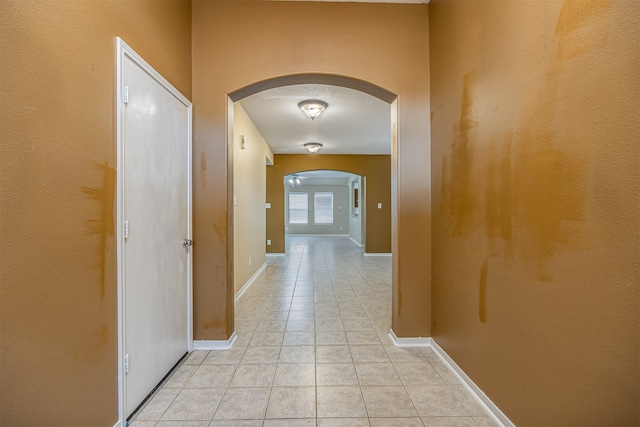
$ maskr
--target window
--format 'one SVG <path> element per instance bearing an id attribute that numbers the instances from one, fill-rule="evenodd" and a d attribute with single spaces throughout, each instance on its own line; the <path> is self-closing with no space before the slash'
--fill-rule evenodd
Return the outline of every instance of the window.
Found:
<path id="1" fill-rule="evenodd" d="M 314 196 L 314 224 L 333 224 L 333 192 L 316 192 Z"/>
<path id="2" fill-rule="evenodd" d="M 308 193 L 304 192 L 289 192 L 289 224 L 308 224 Z"/>

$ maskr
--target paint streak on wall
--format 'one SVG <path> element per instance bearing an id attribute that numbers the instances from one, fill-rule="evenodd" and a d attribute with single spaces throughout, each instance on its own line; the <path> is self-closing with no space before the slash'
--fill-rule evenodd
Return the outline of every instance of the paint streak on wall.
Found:
<path id="1" fill-rule="evenodd" d="M 220 243 L 226 243 L 225 239 L 227 224 L 227 212 L 222 212 L 224 213 L 219 214 L 217 220 L 213 225 L 216 235 L 219 239 Z"/>
<path id="2" fill-rule="evenodd" d="M 447 157 L 443 157 L 440 208 L 448 209 L 453 221 L 450 230 L 452 236 L 468 236 L 484 225 L 490 255 L 503 257 L 507 266 L 514 255 L 513 240 L 513 225 L 522 226 L 526 231 L 518 234 L 520 252 L 536 280 L 549 282 L 553 279 L 545 266 L 561 244 L 567 249 L 580 246 L 579 238 L 567 222 L 583 220 L 584 182 L 587 163 L 570 149 L 580 141 L 569 140 L 569 135 L 558 136 L 554 129 L 564 61 L 605 44 L 609 20 L 605 19 L 611 7 L 611 1 L 588 2 L 569 0 L 563 4 L 556 28 L 557 41 L 554 54 L 547 67 L 545 85 L 534 102 L 531 116 L 524 119 L 520 126 L 496 138 L 497 142 L 489 148 L 490 156 L 478 151 L 477 146 L 487 144 L 479 139 L 477 128 L 482 124 L 472 118 L 475 102 L 474 87 L 477 83 L 478 69 L 464 75 L 460 119 L 454 128 L 455 136 L 451 148 L 450 172 Z M 485 182 L 485 196 L 484 205 L 477 199 L 478 185 Z M 587 26 L 589 37 L 573 37 Z M 512 201 L 514 185 L 518 190 L 517 205 Z M 483 160 L 487 163 L 484 171 L 479 170 Z M 502 240 L 503 247 L 501 252 L 497 240 Z M 484 207 L 484 224 L 480 215 Z"/>
<path id="3" fill-rule="evenodd" d="M 556 34 L 561 40 L 558 51 L 558 57 L 565 59 L 570 59 L 581 55 L 595 48 L 605 46 L 608 42 L 610 20 L 608 19 L 614 0 L 589 1 L 579 0 L 566 0 L 563 4 L 556 27 Z"/>
<path id="4" fill-rule="evenodd" d="M 81 189 L 88 199 L 99 202 L 99 218 L 91 219 L 86 220 L 86 226 L 87 234 L 97 234 L 99 238 L 97 249 L 99 259 L 96 267 L 99 268 L 100 274 L 99 281 L 101 298 L 104 299 L 106 288 L 106 267 L 107 261 L 106 257 L 108 241 L 108 237 L 114 236 L 115 217 L 114 219 L 114 204 L 116 180 L 116 171 L 106 163 L 95 163 L 102 174 L 100 187 L 84 187 Z"/>
<path id="5" fill-rule="evenodd" d="M 601 35 L 607 33 L 605 17 L 611 6 L 611 1 L 588 2 L 569 0 L 563 3 L 556 28 L 557 40 L 553 57 L 547 68 L 545 83 L 535 102 L 532 117 L 524 122 L 516 144 L 518 148 L 515 160 L 516 184 L 519 194 L 519 202 L 514 211 L 514 221 L 525 228 L 521 244 L 525 261 L 537 280 L 551 282 L 553 278 L 545 266 L 562 243 L 563 249 L 580 248 L 580 237 L 567 222 L 583 220 L 586 162 L 571 148 L 579 146 L 580 141 L 571 140 L 570 135 L 558 135 L 555 130 L 559 96 L 564 70 L 564 62 L 603 44 Z M 584 27 L 597 25 L 601 27 L 597 32 L 590 28 L 587 37 L 572 38 L 572 34 Z"/>
<path id="6" fill-rule="evenodd" d="M 580 237 L 571 231 L 576 230 L 566 222 L 582 220 L 583 216 L 585 165 L 578 159 L 573 158 L 566 149 L 549 149 L 544 151 L 536 151 L 532 152 L 520 151 L 516 159 L 516 187 L 519 195 L 515 213 L 514 222 L 525 231 L 520 234 L 520 246 L 526 263 L 539 281 L 551 282 L 553 279 L 546 267 L 547 262 L 552 258 L 561 243 L 564 250 L 578 249 Z M 518 143 L 523 147 L 534 145 L 540 146 L 551 145 L 556 139 L 553 134 L 543 134 L 536 137 L 527 137 Z"/>
<path id="7" fill-rule="evenodd" d="M 439 208 L 440 212 L 447 213 L 448 211 L 448 197 L 449 175 L 448 160 L 447 156 L 443 156 L 442 159 L 440 190 L 440 199 Z"/>
<path id="8" fill-rule="evenodd" d="M 43 1 L 1 0 L 0 5 L 0 135 L 0 210 L 1 323 L 0 346 L 0 426 L 112 426 L 118 422 L 117 345 L 117 260 L 115 222 L 116 143 L 115 112 L 116 56 L 115 39 L 118 35 L 186 96 L 191 97 L 191 3 L 182 1 Z"/>
<path id="9" fill-rule="evenodd" d="M 527 2 L 432 0 L 430 4 L 432 56 L 432 108 L 437 107 L 432 129 L 433 179 L 437 209 L 433 211 L 433 337 L 516 425 L 610 426 L 639 425 L 638 316 L 639 297 L 638 232 L 638 116 L 640 3 L 635 0 L 594 0 Z M 476 70 L 471 119 L 479 123 L 470 131 L 471 160 L 455 164 L 454 156 L 461 133 L 450 126 L 460 118 L 460 84 L 469 70 Z M 452 190 L 471 184 L 475 219 L 482 221 L 474 234 L 453 234 L 451 226 L 460 218 L 451 210 Z M 462 163 L 470 168 L 471 181 L 451 183 L 468 178 L 455 169 Z"/>
<path id="10" fill-rule="evenodd" d="M 503 135 L 495 138 L 498 142 L 497 146 L 490 147 L 488 151 L 489 157 L 486 172 L 485 205 L 486 233 L 490 255 L 496 257 L 500 255 L 497 239 L 501 239 L 503 246 L 503 254 L 506 264 L 513 256 L 513 230 L 512 217 L 513 213 L 512 200 L 512 133 L 508 131 Z"/>
<path id="11" fill-rule="evenodd" d="M 486 302 L 486 290 L 487 282 L 488 264 L 488 260 L 486 257 L 481 267 L 479 285 L 479 319 L 481 323 L 487 323 Z"/>
<path id="12" fill-rule="evenodd" d="M 451 152 L 451 175 L 448 181 L 448 201 L 449 211 L 454 218 L 454 224 L 452 232 L 452 236 L 465 236 L 473 233 L 478 227 L 475 216 L 475 212 L 477 205 L 472 174 L 473 164 L 475 154 L 474 150 L 475 138 L 473 131 L 478 125 L 472 118 L 475 99 L 473 93 L 473 87 L 476 81 L 476 71 L 468 73 L 464 76 L 461 105 L 460 118 L 454 129 L 456 137 L 452 143 Z"/>
<path id="13" fill-rule="evenodd" d="M 112 338 L 107 325 L 103 323 L 96 331 L 90 334 L 82 345 L 78 345 L 76 349 L 73 351 L 72 356 L 74 361 L 80 361 L 93 364 L 100 362 L 102 359 L 102 355 L 104 349 Z"/>
<path id="14" fill-rule="evenodd" d="M 206 188 L 207 178 L 207 164 L 206 153 L 203 151 L 200 156 L 200 177 L 201 185 Z"/>

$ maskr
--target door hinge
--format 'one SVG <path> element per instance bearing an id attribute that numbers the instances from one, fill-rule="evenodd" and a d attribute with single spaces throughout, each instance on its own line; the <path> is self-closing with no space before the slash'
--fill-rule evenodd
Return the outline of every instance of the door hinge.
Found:
<path id="1" fill-rule="evenodd" d="M 124 372 L 127 373 L 128 373 L 129 369 L 129 355 L 127 354 L 125 354 L 124 359 Z"/>
<path id="2" fill-rule="evenodd" d="M 129 234 L 129 225 L 128 220 L 125 220 L 124 223 L 124 237 L 125 239 L 128 238 Z"/>
<path id="3" fill-rule="evenodd" d="M 124 86 L 123 100 L 124 104 L 128 104 L 129 100 L 129 88 L 128 86 Z"/>

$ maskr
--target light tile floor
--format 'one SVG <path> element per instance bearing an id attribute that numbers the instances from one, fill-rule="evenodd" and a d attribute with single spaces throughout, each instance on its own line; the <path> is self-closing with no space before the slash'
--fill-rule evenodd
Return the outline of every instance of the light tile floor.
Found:
<path id="1" fill-rule="evenodd" d="M 495 426 L 492 420 L 430 348 L 397 348 L 389 337 L 391 313 L 391 257 L 364 257 L 361 249 L 346 237 L 310 237 L 296 236 L 287 238 L 286 256 L 268 257 L 266 268 L 236 305 L 235 325 L 238 338 L 231 351 L 194 351 L 159 390 L 133 421 L 132 427 L 248 427 L 317 426 L 321 427 L 398 426 Z"/>

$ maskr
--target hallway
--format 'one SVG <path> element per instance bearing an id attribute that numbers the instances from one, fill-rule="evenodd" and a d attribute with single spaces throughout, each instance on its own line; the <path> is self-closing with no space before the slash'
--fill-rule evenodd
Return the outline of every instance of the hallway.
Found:
<path id="1" fill-rule="evenodd" d="M 236 330 L 238 338 L 230 351 L 195 351 L 158 392 L 132 423 L 132 427 L 313 426 L 470 426 L 495 426 L 494 422 L 465 390 L 456 377 L 430 348 L 396 348 L 389 337 L 391 297 L 391 257 L 364 257 L 361 249 L 345 237 L 287 237 L 287 255 L 267 257 L 267 267 L 236 304 Z"/>

